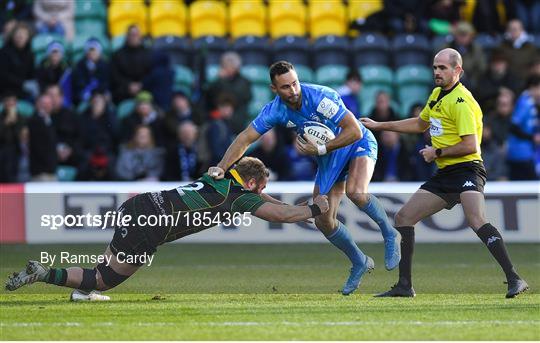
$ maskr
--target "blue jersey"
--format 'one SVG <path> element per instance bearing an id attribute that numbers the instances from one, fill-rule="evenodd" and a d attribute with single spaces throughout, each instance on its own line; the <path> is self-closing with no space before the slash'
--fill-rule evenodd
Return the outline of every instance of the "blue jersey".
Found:
<path id="1" fill-rule="evenodd" d="M 525 133 L 529 135 L 534 135 L 538 130 L 538 112 L 533 97 L 526 90 L 517 100 L 511 120 L 512 124 L 516 125 Z M 520 138 L 510 133 L 508 140 L 508 150 L 507 159 L 511 161 L 527 161 L 534 160 L 535 156 L 535 151 L 534 142 L 526 139 Z"/>
<path id="2" fill-rule="evenodd" d="M 282 126 L 291 128 L 300 127 L 305 121 L 315 121 L 327 125 L 337 137 L 341 131 L 339 124 L 348 111 L 337 92 L 330 88 L 318 85 L 301 83 L 302 107 L 298 110 L 292 109 L 285 104 L 279 96 L 263 107 L 259 115 L 253 120 L 252 125 L 257 132 L 262 135 L 275 126 Z M 367 155 L 376 160 L 377 152 L 377 145 L 372 133 L 359 122 L 363 138 L 355 143 L 331 152 L 323 156 L 316 157 L 319 167 L 315 183 L 319 185 L 321 194 L 326 194 L 336 181 L 344 180 L 346 176 L 345 168 L 350 160 L 354 157 Z"/>

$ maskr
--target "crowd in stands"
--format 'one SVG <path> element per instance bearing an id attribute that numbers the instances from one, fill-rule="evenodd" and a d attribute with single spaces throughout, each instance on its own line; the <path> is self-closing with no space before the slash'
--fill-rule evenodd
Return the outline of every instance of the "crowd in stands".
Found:
<path id="1" fill-rule="evenodd" d="M 235 136 L 247 126 L 266 102 L 271 101 L 267 68 L 276 59 L 288 59 L 296 65 L 300 81 L 319 83 L 335 88 L 355 117 L 367 116 L 379 121 L 419 116 L 433 86 L 430 68 L 433 53 L 444 47 L 452 47 L 462 53 L 465 71 L 462 80 L 480 104 L 484 114 L 482 154 L 490 180 L 527 180 L 540 179 L 540 2 L 527 0 L 501 1 L 477 0 L 469 18 L 463 18 L 467 1 L 451 0 L 380 0 L 380 8 L 364 18 L 347 18 L 347 31 L 344 36 L 323 35 L 319 37 L 295 36 L 277 37 L 272 30 L 267 37 L 234 36 L 205 36 L 190 40 L 187 36 L 158 36 L 144 25 L 127 23 L 121 36 L 109 25 L 108 34 L 96 32 L 77 12 L 81 4 L 113 6 L 115 1 L 0 0 L 0 24 L 2 28 L 0 57 L 0 182 L 15 182 L 68 180 L 87 181 L 186 181 L 196 178 L 220 160 Z M 419 135 L 376 132 L 379 154 L 373 180 L 378 181 L 424 181 L 435 171 L 435 164 L 426 164 L 417 152 L 430 142 L 429 132 Z M 316 172 L 314 157 L 301 155 L 295 147 L 296 131 L 285 128 L 275 128 L 264 135 L 247 153 L 260 159 L 270 168 L 272 180 L 288 181 L 313 180 Z M 151 5 L 150 1 L 132 0 L 143 6 Z M 195 1 L 181 2 L 186 9 Z M 317 6 L 299 0 L 300 6 Z M 353 7 L 354 0 L 339 5 Z M 422 44 L 430 45 L 427 52 Z"/>

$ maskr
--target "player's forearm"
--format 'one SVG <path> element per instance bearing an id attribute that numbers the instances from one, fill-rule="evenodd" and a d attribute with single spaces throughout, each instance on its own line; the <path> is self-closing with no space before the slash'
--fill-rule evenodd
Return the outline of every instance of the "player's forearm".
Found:
<path id="1" fill-rule="evenodd" d="M 397 121 L 379 122 L 379 126 L 378 129 L 381 130 L 393 131 L 403 133 L 421 133 L 425 131 L 425 128 L 420 126 L 418 118 L 410 118 L 406 119 Z"/>
<path id="2" fill-rule="evenodd" d="M 217 166 L 225 171 L 236 161 L 242 157 L 251 143 L 246 139 L 244 131 L 237 136 L 233 142 L 229 147 L 225 153 L 223 157 Z"/>
<path id="3" fill-rule="evenodd" d="M 307 206 L 284 205 L 284 210 L 282 213 L 280 222 L 287 223 L 294 223 L 304 221 L 308 219 L 313 217 L 311 209 Z"/>
<path id="4" fill-rule="evenodd" d="M 362 134 L 359 128 L 357 126 L 356 128 L 346 129 L 341 132 L 336 138 L 330 141 L 326 144 L 326 148 L 327 152 L 329 152 L 351 144 L 362 138 Z"/>
<path id="5" fill-rule="evenodd" d="M 441 149 L 441 154 L 437 157 L 459 157 L 469 155 L 477 152 L 478 148 L 475 142 L 467 141 L 463 140 L 458 143 L 452 146 L 446 147 Z"/>
<path id="6" fill-rule="evenodd" d="M 262 193 L 261 196 L 264 200 L 271 203 L 280 205 L 284 205 L 285 203 L 276 199 L 269 195 L 265 193 Z"/>

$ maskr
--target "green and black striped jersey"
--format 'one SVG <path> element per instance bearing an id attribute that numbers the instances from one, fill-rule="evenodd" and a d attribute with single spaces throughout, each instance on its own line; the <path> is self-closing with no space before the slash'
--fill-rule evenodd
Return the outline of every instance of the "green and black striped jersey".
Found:
<path id="1" fill-rule="evenodd" d="M 225 178 L 217 181 L 205 173 L 202 177 L 187 185 L 181 186 L 174 189 L 156 193 L 149 193 L 151 201 L 158 212 L 162 215 L 170 217 L 174 222 L 169 225 L 163 225 L 150 231 L 150 239 L 157 244 L 163 244 L 212 227 L 221 224 L 233 223 L 233 216 L 250 212 L 254 212 L 265 202 L 260 195 L 244 189 L 242 185 L 233 178 Z"/>

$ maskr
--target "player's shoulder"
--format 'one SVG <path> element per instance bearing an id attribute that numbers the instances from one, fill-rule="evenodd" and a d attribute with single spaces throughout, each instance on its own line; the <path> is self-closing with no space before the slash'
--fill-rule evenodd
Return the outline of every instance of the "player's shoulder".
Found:
<path id="1" fill-rule="evenodd" d="M 326 96 L 330 96 L 334 97 L 339 95 L 337 91 L 329 87 L 322 85 L 315 84 L 309 83 L 301 83 L 301 87 L 305 93 L 309 96 L 317 97 Z"/>

